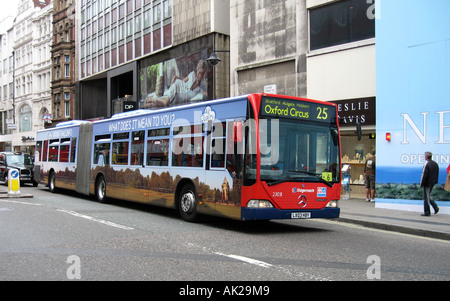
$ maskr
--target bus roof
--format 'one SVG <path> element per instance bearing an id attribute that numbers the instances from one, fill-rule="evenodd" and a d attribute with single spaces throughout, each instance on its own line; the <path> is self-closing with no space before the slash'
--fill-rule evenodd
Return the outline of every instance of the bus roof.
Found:
<path id="1" fill-rule="evenodd" d="M 146 114 L 153 112 L 155 112 L 155 110 L 145 109 L 139 109 L 137 110 L 129 111 L 115 114 L 110 118 L 113 119 L 129 117 L 136 116 Z"/>
<path id="2" fill-rule="evenodd" d="M 200 102 L 192 104 L 188 104 L 159 109 L 152 110 L 150 109 L 139 109 L 134 111 L 119 113 L 112 116 L 111 118 L 98 120 L 93 122 L 94 124 L 107 123 L 117 119 L 124 119 L 137 116 L 151 114 L 160 114 L 189 109 L 193 109 L 199 107 L 210 106 L 223 103 L 242 100 L 247 99 L 248 95 L 244 95 L 226 98 L 214 100 Z"/>
<path id="3" fill-rule="evenodd" d="M 81 124 L 88 123 L 91 121 L 79 120 L 69 120 L 71 121 L 67 121 L 59 123 L 54 127 L 57 128 L 67 126 L 79 125 Z"/>

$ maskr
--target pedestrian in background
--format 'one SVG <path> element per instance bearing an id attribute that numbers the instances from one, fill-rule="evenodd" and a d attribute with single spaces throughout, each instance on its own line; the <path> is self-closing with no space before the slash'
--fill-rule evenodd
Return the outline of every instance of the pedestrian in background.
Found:
<path id="1" fill-rule="evenodd" d="M 425 152 L 425 156 L 426 162 L 424 165 L 422 174 L 421 178 L 420 187 L 423 187 L 424 193 L 423 192 L 424 204 L 424 214 L 421 216 L 430 216 L 430 203 L 433 208 L 436 215 L 440 209 L 435 202 L 431 198 L 431 193 L 434 185 L 438 182 L 439 168 L 438 164 L 432 160 L 432 152 Z"/>
<path id="2" fill-rule="evenodd" d="M 446 182 L 444 188 L 445 191 L 450 191 L 450 164 L 447 168 L 447 175 Z"/>
<path id="3" fill-rule="evenodd" d="M 368 202 L 374 202 L 375 200 L 375 152 L 373 152 L 373 154 L 366 159 L 364 170 L 365 176 L 366 200 Z"/>

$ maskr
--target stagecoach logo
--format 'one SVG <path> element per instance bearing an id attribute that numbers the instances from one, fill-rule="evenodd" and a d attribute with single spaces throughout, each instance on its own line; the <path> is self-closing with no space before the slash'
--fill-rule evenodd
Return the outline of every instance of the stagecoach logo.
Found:
<path id="1" fill-rule="evenodd" d="M 292 189 L 292 193 L 306 193 L 304 192 L 310 193 L 314 193 L 314 188 L 309 189 L 305 189 L 303 185 L 302 188 L 293 187 Z"/>
<path id="2" fill-rule="evenodd" d="M 305 208 L 307 204 L 307 197 L 305 195 L 301 195 L 298 199 L 299 200 L 298 205 L 301 208 Z"/>
<path id="3" fill-rule="evenodd" d="M 205 109 L 201 118 L 202 123 L 207 123 L 209 121 L 214 121 L 216 116 L 215 112 L 212 110 L 210 106 L 207 106 Z"/>

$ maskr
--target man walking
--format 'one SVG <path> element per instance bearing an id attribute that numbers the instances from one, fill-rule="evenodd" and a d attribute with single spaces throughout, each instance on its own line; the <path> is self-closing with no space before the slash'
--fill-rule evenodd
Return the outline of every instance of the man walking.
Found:
<path id="1" fill-rule="evenodd" d="M 422 174 L 420 185 L 424 190 L 423 199 L 424 197 L 424 214 L 421 216 L 430 216 L 430 203 L 433 208 L 435 213 L 436 215 L 440 209 L 436 204 L 431 198 L 431 192 L 434 185 L 438 182 L 439 168 L 438 164 L 432 160 L 432 152 L 425 152 L 426 163 L 425 163 Z"/>
<path id="2" fill-rule="evenodd" d="M 373 152 L 367 159 L 365 163 L 364 171 L 365 175 L 366 202 L 374 202 L 375 200 L 375 152 Z"/>

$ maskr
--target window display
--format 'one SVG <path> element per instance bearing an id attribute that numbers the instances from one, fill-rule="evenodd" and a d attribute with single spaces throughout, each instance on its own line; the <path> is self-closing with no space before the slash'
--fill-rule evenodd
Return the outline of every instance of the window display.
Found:
<path id="1" fill-rule="evenodd" d="M 355 185 L 364 185 L 364 165 L 368 157 L 372 155 L 375 150 L 375 139 L 370 139 L 369 133 L 363 132 L 363 136 L 360 142 L 355 135 L 350 135 L 343 132 L 341 137 L 342 147 L 342 165 L 346 164 L 350 165 L 350 172 L 349 170 L 350 178 L 350 184 Z"/>

